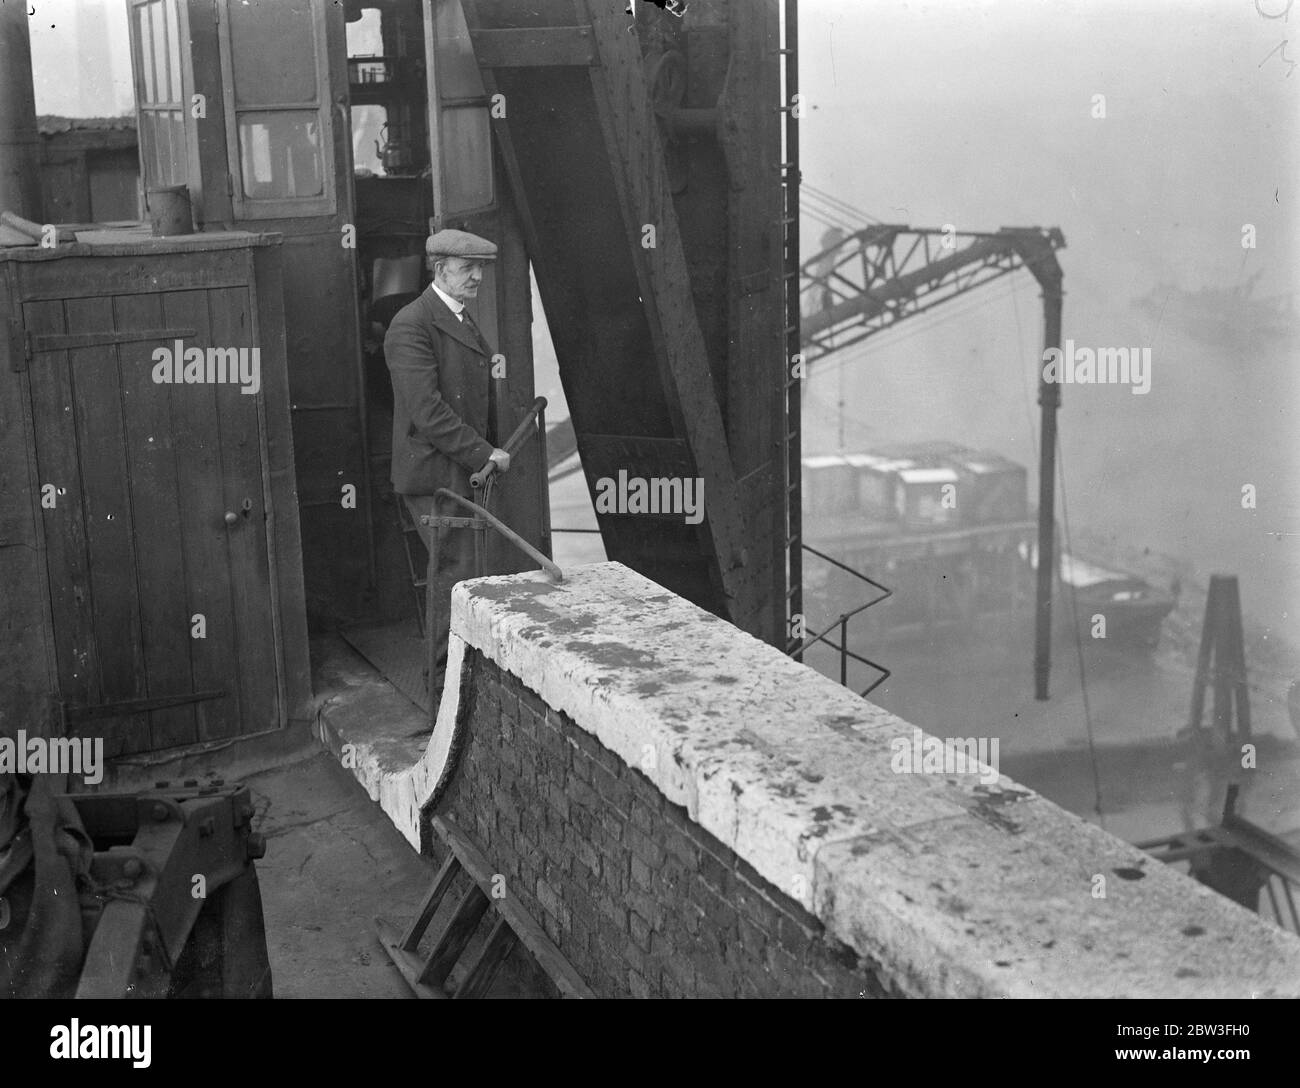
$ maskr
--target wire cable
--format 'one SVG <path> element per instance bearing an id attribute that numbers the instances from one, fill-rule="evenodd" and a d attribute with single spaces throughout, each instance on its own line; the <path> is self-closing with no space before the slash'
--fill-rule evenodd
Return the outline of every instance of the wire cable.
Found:
<path id="1" fill-rule="evenodd" d="M 1105 831 L 1105 823 L 1103 810 L 1100 777 L 1088 692 L 1082 636 L 1079 621 L 1076 586 L 1070 584 L 1069 589 L 1074 633 L 1080 677 L 1080 687 L 1094 788 L 1094 810 L 1098 818 L 1099 825 Z M 1062 517 L 1066 546 L 1072 558 L 1074 554 L 1067 506 L 1063 460 L 1060 439 L 1058 430 L 1056 448 L 1057 474 L 1061 500 Z"/>
<path id="2" fill-rule="evenodd" d="M 802 190 L 808 193 L 829 207 L 839 210 L 840 214 L 853 221 L 860 222 L 864 220 L 878 223 L 882 220 L 829 193 L 815 186 L 805 182 L 802 186 Z"/>

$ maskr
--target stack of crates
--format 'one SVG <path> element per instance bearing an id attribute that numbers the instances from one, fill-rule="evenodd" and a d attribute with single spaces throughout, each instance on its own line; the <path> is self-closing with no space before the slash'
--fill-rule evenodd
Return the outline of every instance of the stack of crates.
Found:
<path id="1" fill-rule="evenodd" d="M 958 504 L 961 523 L 970 526 L 1020 522 L 1028 519 L 1027 472 L 1024 467 L 996 453 L 983 451 L 964 451 L 951 462 L 960 479 Z"/>

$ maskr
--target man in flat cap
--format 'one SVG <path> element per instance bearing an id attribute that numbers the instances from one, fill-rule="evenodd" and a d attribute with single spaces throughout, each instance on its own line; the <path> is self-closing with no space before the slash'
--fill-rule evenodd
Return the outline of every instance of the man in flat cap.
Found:
<path id="1" fill-rule="evenodd" d="M 427 546 L 432 546 L 432 529 L 421 524 L 420 517 L 434 513 L 434 495 L 442 487 L 472 498 L 469 477 L 492 461 L 502 473 L 509 468 L 510 455 L 495 445 L 490 349 L 465 305 L 477 297 L 484 262 L 497 259 L 496 244 L 461 230 L 443 229 L 426 240 L 426 257 L 435 279 L 422 295 L 398 312 L 385 335 L 384 349 L 394 391 L 392 478 L 394 488 L 406 504 Z M 447 654 L 451 585 L 476 576 L 472 531 L 462 529 L 443 532 L 437 581 L 440 589 L 436 616 L 429 618 L 435 643 L 435 673 L 429 677 L 431 697 L 441 690 Z M 441 512 L 465 515 L 464 509 Z"/>

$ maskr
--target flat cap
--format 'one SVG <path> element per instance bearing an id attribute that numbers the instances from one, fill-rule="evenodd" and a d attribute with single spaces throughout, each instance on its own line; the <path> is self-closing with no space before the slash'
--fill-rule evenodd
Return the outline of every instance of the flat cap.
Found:
<path id="1" fill-rule="evenodd" d="M 497 244 L 472 233 L 455 229 L 442 229 L 431 235 L 426 241 L 425 250 L 427 257 L 452 256 L 468 259 L 485 260 L 496 260 L 498 252 Z"/>

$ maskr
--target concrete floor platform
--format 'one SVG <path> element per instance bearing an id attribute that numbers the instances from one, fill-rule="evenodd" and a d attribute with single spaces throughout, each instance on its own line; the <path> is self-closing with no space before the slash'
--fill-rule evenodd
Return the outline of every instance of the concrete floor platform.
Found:
<path id="1" fill-rule="evenodd" d="M 373 916 L 384 915 L 404 921 L 414 914 L 434 874 L 430 861 L 420 858 L 335 756 L 318 748 L 302 760 L 242 778 L 253 794 L 256 809 L 255 826 L 267 836 L 267 854 L 257 865 L 262 894 L 274 991 L 276 998 L 411 998 L 409 989 L 376 940 Z"/>

